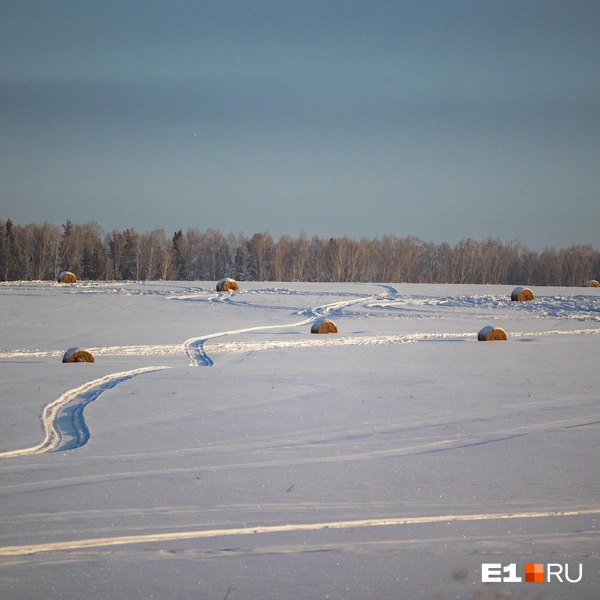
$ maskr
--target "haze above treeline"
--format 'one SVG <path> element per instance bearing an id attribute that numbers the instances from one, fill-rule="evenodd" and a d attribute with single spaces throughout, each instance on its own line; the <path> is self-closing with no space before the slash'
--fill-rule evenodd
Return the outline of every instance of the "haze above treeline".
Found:
<path id="1" fill-rule="evenodd" d="M 141 233 L 132 228 L 107 233 L 95 222 L 80 224 L 69 221 L 59 226 L 47 222 L 21 225 L 0 219 L 0 281 L 35 280 L 55 280 L 61 271 L 72 271 L 79 280 L 171 280 L 214 281 L 228 276 L 241 281 L 384 282 L 581 286 L 587 280 L 600 278 L 600 251 L 589 245 L 574 245 L 562 248 L 548 247 L 541 252 L 533 251 L 518 239 L 507 243 L 493 237 L 482 240 L 464 239 L 455 244 L 427 242 L 415 236 L 399 237 L 392 234 L 366 238 L 308 236 L 305 232 L 296 236 L 282 235 L 276 240 L 267 230 L 246 237 L 243 233 L 224 233 L 216 229 L 181 228 L 169 236 L 163 228 Z"/>

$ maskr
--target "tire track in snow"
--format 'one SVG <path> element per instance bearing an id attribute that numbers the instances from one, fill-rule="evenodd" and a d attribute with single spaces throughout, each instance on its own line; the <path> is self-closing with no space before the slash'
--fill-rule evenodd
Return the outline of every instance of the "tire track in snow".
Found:
<path id="1" fill-rule="evenodd" d="M 268 469 L 276 467 L 288 467 L 302 465 L 364 461 L 403 457 L 451 451 L 505 441 L 527 435 L 593 425 L 598 421 L 599 413 L 580 417 L 570 418 L 503 429 L 492 434 L 480 433 L 464 437 L 440 439 L 428 442 L 411 443 L 382 450 L 376 450 L 346 454 L 315 454 L 300 457 L 240 462 L 227 461 L 216 463 L 209 460 L 212 456 L 219 456 L 223 450 L 232 450 L 231 443 L 213 445 L 209 447 L 178 448 L 175 450 L 145 453 L 138 455 L 127 455 L 127 457 L 162 458 L 175 455 L 179 457 L 196 456 L 200 453 L 207 459 L 204 469 L 207 473 L 253 469 Z M 86 475 L 45 481 L 39 481 L 0 486 L 0 494 L 13 493 L 38 493 L 42 490 L 59 489 L 86 484 L 90 482 L 114 482 L 170 474 L 190 474 L 189 467 L 160 469 L 145 469 L 141 471 L 117 471 L 105 474 Z M 244 441 L 238 449 L 250 454 L 255 450 L 267 450 L 281 447 L 279 441 L 275 440 L 275 445 L 257 446 L 251 442 Z M 111 457 L 102 457 L 103 461 Z"/>
<path id="2" fill-rule="evenodd" d="M 121 346 L 99 347 L 87 347 L 86 349 L 95 356 L 163 356 L 183 353 L 181 344 L 161 344 L 159 345 L 141 345 Z M 42 351 L 38 350 L 18 349 L 11 351 L 0 351 L 0 358 L 41 358 L 62 357 L 64 354 L 64 349 Z"/>
<path id="3" fill-rule="evenodd" d="M 259 326 L 234 330 L 225 331 L 211 334 L 197 338 L 189 338 L 183 345 L 185 353 L 191 361 L 189 366 L 212 366 L 214 363 L 206 353 L 204 349 L 204 343 L 210 339 L 230 335 L 232 335 L 254 331 L 301 326 L 312 322 L 314 318 L 310 318 L 291 324 L 264 326 Z"/>
<path id="4" fill-rule="evenodd" d="M 496 520 L 567 517 L 600 514 L 600 508 L 566 511 L 547 511 L 511 513 L 492 513 L 457 515 L 445 515 L 422 517 L 409 517 L 320 522 L 316 523 L 303 523 L 280 525 L 247 527 L 223 529 L 183 531 L 149 534 L 96 538 L 40 544 L 0 547 L 0 556 L 15 556 L 45 552 L 77 550 L 91 548 L 174 541 L 232 536 L 303 531 L 314 531 L 330 529 L 351 529 L 369 527 L 481 521 Z"/>
<path id="5" fill-rule="evenodd" d="M 316 346 L 361 345 L 391 345 L 424 341 L 455 340 L 476 339 L 477 331 L 451 333 L 412 333 L 400 335 L 352 336 L 330 337 L 326 339 L 305 339 L 293 341 L 242 342 L 218 343 L 212 346 L 211 350 L 221 352 L 243 352 L 285 348 L 300 348 Z M 185 344 L 118 346 L 88 349 L 96 356 L 161 356 L 183 354 L 189 355 L 186 345 L 196 343 L 196 348 L 190 351 L 194 354 L 207 354 L 202 346 L 209 339 L 245 331 L 262 330 L 272 327 L 282 328 L 308 324 L 313 319 L 307 319 L 295 324 L 272 326 L 261 326 L 244 330 L 217 333 L 186 341 Z M 572 330 L 553 330 L 533 332 L 509 332 L 510 340 L 519 340 L 519 338 L 540 338 L 558 335 L 600 335 L 600 328 Z M 35 350 L 21 349 L 17 350 L 0 352 L 0 358 L 6 359 L 17 358 L 43 358 L 63 356 L 64 350 L 39 351 Z"/>
<path id="6" fill-rule="evenodd" d="M 190 360 L 190 366 L 212 366 L 214 363 L 207 354 L 204 348 L 205 342 L 214 338 L 250 332 L 303 326 L 312 323 L 318 319 L 326 316 L 335 311 L 339 313 L 344 308 L 353 304 L 369 301 L 377 298 L 386 297 L 397 292 L 392 286 L 380 286 L 385 289 L 381 294 L 330 303 L 311 308 L 301 312 L 300 314 L 306 315 L 307 318 L 291 324 L 260 326 L 220 332 L 199 337 L 191 338 L 185 341 L 183 345 L 186 354 Z"/>
<path id="7" fill-rule="evenodd" d="M 217 343 L 210 347 L 213 352 L 226 352 L 235 353 L 284 348 L 302 348 L 322 346 L 345 346 L 390 345 L 402 344 L 423 341 L 463 341 L 469 338 L 476 338 L 477 333 L 469 332 L 459 333 L 421 333 L 398 335 L 359 336 L 329 337 L 325 339 L 306 339 L 287 341 L 239 342 Z"/>
<path id="8" fill-rule="evenodd" d="M 155 366 L 136 369 L 123 372 L 110 374 L 67 391 L 58 398 L 44 407 L 42 414 L 42 422 L 45 433 L 44 439 L 37 446 L 0 453 L 0 458 L 6 458 L 37 454 L 57 450 L 72 449 L 83 445 L 89 440 L 89 432 L 83 418 L 83 408 L 98 397 L 103 392 L 115 386 L 140 374 L 161 370 L 170 367 L 160 366 Z"/>
<path id="9" fill-rule="evenodd" d="M 396 335 L 356 336 L 330 337 L 323 339 L 309 339 L 277 341 L 228 342 L 211 345 L 211 351 L 216 352 L 237 353 L 285 348 L 303 348 L 321 346 L 360 346 L 383 345 L 394 345 L 418 342 L 439 341 L 454 341 L 477 340 L 477 332 L 472 331 L 468 332 L 446 333 L 416 333 Z M 569 331 L 518 332 L 509 334 L 512 340 L 517 342 L 521 338 L 541 338 L 556 335 L 600 335 L 600 328 Z"/>
<path id="10" fill-rule="evenodd" d="M 384 290 L 381 294 L 376 294 L 350 300 L 334 302 L 307 309 L 300 314 L 305 314 L 314 320 L 323 317 L 328 316 L 333 313 L 336 314 L 340 314 L 343 309 L 354 304 L 372 301 L 376 299 L 381 299 L 392 296 L 397 294 L 397 291 L 392 286 L 386 285 L 378 285 Z"/>

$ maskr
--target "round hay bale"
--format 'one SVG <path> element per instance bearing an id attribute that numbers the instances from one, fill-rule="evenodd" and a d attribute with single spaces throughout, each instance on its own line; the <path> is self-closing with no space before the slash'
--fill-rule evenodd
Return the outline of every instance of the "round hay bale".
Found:
<path id="1" fill-rule="evenodd" d="M 490 326 L 486 326 L 479 331 L 478 336 L 478 340 L 481 341 L 507 340 L 507 335 L 505 331 L 501 328 L 497 327 L 497 328 Z"/>
<path id="2" fill-rule="evenodd" d="M 333 321 L 329 320 L 323 320 L 314 323 L 311 328 L 311 333 L 316 334 L 320 334 L 339 333 L 336 325 Z"/>
<path id="3" fill-rule="evenodd" d="M 59 273 L 57 280 L 60 283 L 76 283 L 77 281 L 76 277 L 72 272 L 68 271 L 63 271 Z"/>
<path id="4" fill-rule="evenodd" d="M 84 362 L 94 363 L 94 358 L 92 354 L 88 351 L 84 349 L 78 347 L 74 347 L 66 351 L 61 362 L 65 363 Z"/>
<path id="5" fill-rule="evenodd" d="M 223 278 L 217 282 L 216 289 L 220 292 L 226 292 L 235 291 L 239 290 L 239 284 L 234 280 L 230 278 Z"/>
<path id="6" fill-rule="evenodd" d="M 530 301 L 534 299 L 534 295 L 531 289 L 524 287 L 516 287 L 511 294 L 511 301 Z"/>
<path id="7" fill-rule="evenodd" d="M 588 280 L 584 282 L 584 287 L 600 287 L 600 283 L 596 280 Z"/>

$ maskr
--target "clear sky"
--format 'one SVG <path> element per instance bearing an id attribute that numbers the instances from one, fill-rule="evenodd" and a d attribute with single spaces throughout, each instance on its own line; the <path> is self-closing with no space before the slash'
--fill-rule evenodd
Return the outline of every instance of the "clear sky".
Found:
<path id="1" fill-rule="evenodd" d="M 415 235 L 429 241 L 454 243 L 465 237 L 519 239 L 532 249 L 588 243 L 600 247 L 600 2 L 596 0 L 143 0 L 6 0 L 0 8 L 0 217 L 18 222 L 97 222 L 105 229 L 134 227 L 139 231 L 214 228 L 248 234 L 268 230 L 277 238 L 281 233 L 332 236 Z"/>

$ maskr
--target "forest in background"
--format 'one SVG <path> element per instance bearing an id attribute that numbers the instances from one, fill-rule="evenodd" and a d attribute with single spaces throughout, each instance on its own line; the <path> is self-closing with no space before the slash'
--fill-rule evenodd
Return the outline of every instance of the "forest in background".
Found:
<path id="1" fill-rule="evenodd" d="M 97 223 L 76 224 L 68 221 L 60 227 L 49 223 L 20 225 L 0 219 L 0 281 L 33 280 L 56 280 L 58 273 L 65 270 L 73 272 L 79 280 L 193 280 L 212 281 L 227 277 L 242 281 L 335 282 L 385 282 L 581 286 L 585 280 L 600 278 L 600 251 L 589 245 L 575 245 L 565 248 L 548 247 L 541 252 L 531 251 L 519 239 L 507 243 L 491 238 L 479 241 L 469 238 L 455 244 L 426 242 L 414 236 L 400 237 L 390 234 L 379 237 L 354 239 L 347 236 L 332 238 L 281 235 L 277 241 L 266 231 L 246 237 L 241 233 L 224 235 L 220 230 L 191 228 L 177 231 L 169 237 L 163 228 L 140 234 L 132 228 L 105 233 Z"/>

